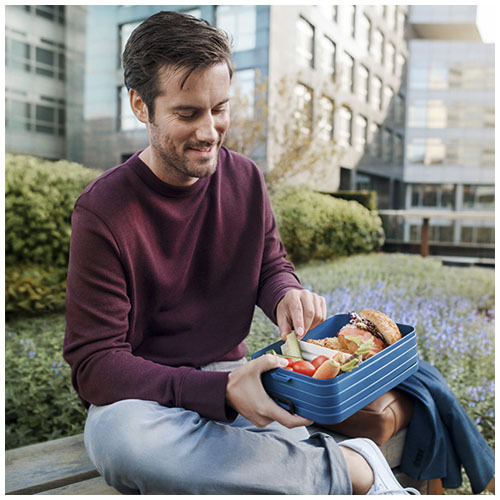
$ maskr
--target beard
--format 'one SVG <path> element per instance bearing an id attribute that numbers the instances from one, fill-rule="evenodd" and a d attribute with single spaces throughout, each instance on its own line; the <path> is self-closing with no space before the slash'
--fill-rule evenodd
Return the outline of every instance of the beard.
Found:
<path id="1" fill-rule="evenodd" d="M 176 145 L 172 139 L 167 136 L 160 133 L 154 125 L 150 127 L 150 137 L 153 154 L 160 159 L 160 165 L 161 171 L 157 173 L 163 180 L 173 178 L 181 179 L 194 178 L 205 178 L 215 173 L 218 162 L 218 153 L 224 141 L 225 135 L 220 136 L 217 143 L 200 142 L 193 140 L 184 144 Z M 211 148 L 210 152 L 206 155 L 199 155 L 192 151 L 192 149 L 201 150 Z"/>

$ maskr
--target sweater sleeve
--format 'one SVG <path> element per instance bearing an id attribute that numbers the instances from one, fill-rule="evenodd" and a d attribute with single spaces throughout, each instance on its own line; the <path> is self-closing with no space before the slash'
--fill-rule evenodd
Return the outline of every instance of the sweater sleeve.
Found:
<path id="1" fill-rule="evenodd" d="M 298 277 L 295 273 L 293 264 L 286 259 L 286 252 L 283 244 L 281 241 L 267 191 L 262 178 L 264 214 L 264 225 L 265 231 L 262 264 L 260 274 L 257 304 L 274 323 L 276 323 L 276 310 L 277 306 L 285 294 L 291 289 L 301 289 L 303 288 Z"/>
<path id="2" fill-rule="evenodd" d="M 73 386 L 85 404 L 105 405 L 124 399 L 138 399 L 156 401 L 165 406 L 178 407 L 196 411 L 206 417 L 222 421 L 232 421 L 237 413 L 225 403 L 225 395 L 228 373 L 203 371 L 187 366 L 175 367 L 163 365 L 135 355 L 128 335 L 131 300 L 124 269 L 121 262 L 119 246 L 111 231 L 100 218 L 87 210 L 77 206 L 72 217 L 72 230 L 67 285 L 66 308 L 66 332 L 63 349 L 64 357 L 71 367 Z"/>

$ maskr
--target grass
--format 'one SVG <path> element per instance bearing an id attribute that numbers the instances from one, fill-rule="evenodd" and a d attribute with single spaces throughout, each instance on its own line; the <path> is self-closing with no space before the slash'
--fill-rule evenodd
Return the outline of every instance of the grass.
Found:
<path id="1" fill-rule="evenodd" d="M 420 355 L 440 370 L 470 416 L 493 448 L 494 444 L 494 273 L 491 269 L 447 267 L 435 260 L 400 254 L 371 254 L 339 259 L 332 262 L 319 262 L 298 267 L 297 271 L 304 285 L 325 297 L 329 315 L 365 308 L 379 309 L 399 322 L 415 325 Z M 82 432 L 85 414 L 70 386 L 69 369 L 62 359 L 61 348 L 64 331 L 64 314 L 53 314 L 37 318 L 20 318 L 6 323 L 6 446 L 11 447 Z M 257 308 L 247 342 L 249 354 L 279 339 L 278 329 Z M 447 493 L 469 493 L 466 479 L 462 488 Z"/>

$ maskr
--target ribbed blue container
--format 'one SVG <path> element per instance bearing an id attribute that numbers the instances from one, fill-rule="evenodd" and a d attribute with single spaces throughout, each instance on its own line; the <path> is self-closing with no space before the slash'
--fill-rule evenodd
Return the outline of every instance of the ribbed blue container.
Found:
<path id="1" fill-rule="evenodd" d="M 341 422 L 385 393 L 396 386 L 417 370 L 418 366 L 416 336 L 414 327 L 397 323 L 402 335 L 401 339 L 369 359 L 361 363 L 359 367 L 350 372 L 340 374 L 333 379 L 320 380 L 280 368 L 265 372 L 262 376 L 263 385 L 270 396 L 283 408 L 321 424 L 333 424 Z M 336 336 L 340 329 L 350 321 L 350 314 L 336 314 L 309 332 L 303 340 Z M 260 350 L 252 355 L 252 359 L 261 356 L 271 349 L 281 353 L 282 340 Z"/>

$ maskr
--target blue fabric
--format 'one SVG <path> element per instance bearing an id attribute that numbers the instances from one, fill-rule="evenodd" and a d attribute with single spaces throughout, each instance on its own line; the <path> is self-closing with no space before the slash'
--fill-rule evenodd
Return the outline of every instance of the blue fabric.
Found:
<path id="1" fill-rule="evenodd" d="M 462 407 L 438 370 L 428 363 L 420 360 L 418 371 L 396 387 L 414 399 L 414 411 L 407 433 L 400 470 L 415 479 L 424 480 L 442 477 L 443 488 L 457 488 L 462 484 L 461 468 L 462 464 L 470 480 L 473 493 L 477 494 L 484 490 L 494 475 L 494 453 Z"/>

